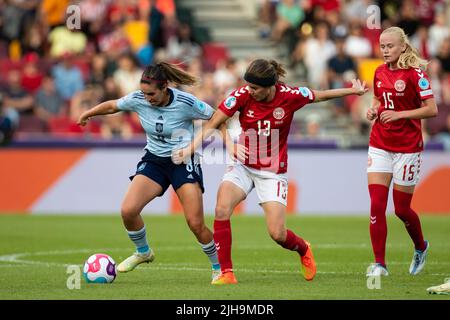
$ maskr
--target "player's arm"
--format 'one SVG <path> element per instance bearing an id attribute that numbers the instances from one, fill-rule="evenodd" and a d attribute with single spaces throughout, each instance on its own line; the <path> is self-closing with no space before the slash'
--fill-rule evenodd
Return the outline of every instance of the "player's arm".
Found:
<path id="1" fill-rule="evenodd" d="M 413 110 L 397 111 L 399 112 L 388 110 L 381 113 L 380 118 L 381 122 L 386 123 L 402 119 L 424 119 L 434 117 L 438 114 L 438 109 L 434 98 L 430 98 L 423 101 L 421 107 Z"/>
<path id="2" fill-rule="evenodd" d="M 202 142 L 212 134 L 214 130 L 218 128 L 230 118 L 218 108 L 209 120 L 203 123 L 202 128 L 196 135 L 190 144 L 190 145 L 183 149 L 177 150 L 172 154 L 172 159 L 174 163 L 178 164 L 183 162 L 183 160 L 189 158 L 202 143 Z"/>
<path id="3" fill-rule="evenodd" d="M 227 125 L 225 121 L 224 123 L 221 124 L 219 128 L 226 147 L 230 155 L 234 158 L 236 158 L 243 162 L 248 158 L 248 150 L 245 146 L 240 144 L 234 143 L 228 131 Z"/>
<path id="4" fill-rule="evenodd" d="M 86 111 L 81 114 L 77 122 L 77 124 L 82 125 L 80 126 L 85 126 L 90 118 L 94 116 L 101 115 L 113 114 L 122 111 L 118 108 L 117 104 L 117 100 L 109 100 L 104 102 L 103 102 Z"/>
<path id="5" fill-rule="evenodd" d="M 365 85 L 365 82 L 360 83 L 362 82 L 358 79 L 352 79 L 352 88 L 345 88 L 326 90 L 312 90 L 314 94 L 315 98 L 314 102 L 326 101 L 331 99 L 343 97 L 349 95 L 362 95 L 368 91 L 368 89 Z"/>

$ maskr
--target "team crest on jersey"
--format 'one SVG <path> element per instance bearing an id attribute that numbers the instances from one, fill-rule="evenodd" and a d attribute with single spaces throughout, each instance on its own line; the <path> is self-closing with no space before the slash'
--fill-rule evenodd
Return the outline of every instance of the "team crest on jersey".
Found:
<path id="1" fill-rule="evenodd" d="M 280 107 L 276 108 L 273 112 L 273 117 L 278 120 L 282 119 L 285 115 L 285 112 L 283 108 Z"/>
<path id="2" fill-rule="evenodd" d="M 425 78 L 420 78 L 418 82 L 419 87 L 423 90 L 428 89 L 429 87 L 429 81 Z"/>
<path id="3" fill-rule="evenodd" d="M 406 86 L 405 82 L 402 80 L 397 80 L 394 85 L 396 91 L 401 92 L 403 92 L 405 90 Z"/>
<path id="4" fill-rule="evenodd" d="M 163 131 L 163 123 L 157 123 L 156 122 L 155 127 L 157 133 L 162 133 Z"/>
<path id="5" fill-rule="evenodd" d="M 236 104 L 236 98 L 234 96 L 230 96 L 226 99 L 224 104 L 227 109 L 229 109 L 233 108 Z"/>

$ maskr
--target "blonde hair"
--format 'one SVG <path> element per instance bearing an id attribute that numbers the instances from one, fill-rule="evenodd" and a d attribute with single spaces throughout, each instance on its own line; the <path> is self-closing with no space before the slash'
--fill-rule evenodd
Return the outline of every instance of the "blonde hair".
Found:
<path id="1" fill-rule="evenodd" d="M 397 35 L 401 42 L 401 44 L 405 44 L 406 48 L 400 55 L 397 62 L 397 66 L 399 69 L 418 68 L 425 70 L 429 62 L 421 57 L 417 50 L 410 44 L 408 37 L 405 33 L 403 29 L 398 27 L 391 27 L 384 30 L 381 34 L 393 34 Z"/>

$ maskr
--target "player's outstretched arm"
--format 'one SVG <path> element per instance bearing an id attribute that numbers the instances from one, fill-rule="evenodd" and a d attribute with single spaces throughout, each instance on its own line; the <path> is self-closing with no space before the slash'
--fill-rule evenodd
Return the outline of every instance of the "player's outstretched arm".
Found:
<path id="1" fill-rule="evenodd" d="M 94 116 L 112 114 L 121 111 L 117 106 L 117 100 L 110 100 L 101 103 L 86 111 L 81 114 L 77 122 L 80 126 L 85 126 L 90 118 Z"/>
<path id="2" fill-rule="evenodd" d="M 368 91 L 365 81 L 361 83 L 360 79 L 352 79 L 352 88 L 347 88 L 335 89 L 319 91 L 313 90 L 315 97 L 314 102 L 326 101 L 326 100 L 343 97 L 349 95 L 362 95 Z"/>
<path id="3" fill-rule="evenodd" d="M 229 117 L 224 113 L 220 110 L 217 110 L 209 120 L 202 125 L 202 130 L 196 134 L 190 145 L 183 149 L 175 150 L 172 154 L 172 161 L 176 164 L 183 163 L 184 159 L 188 159 L 202 143 L 205 139 L 209 137 L 213 132 L 213 130 L 219 128 L 219 126 L 227 121 Z"/>

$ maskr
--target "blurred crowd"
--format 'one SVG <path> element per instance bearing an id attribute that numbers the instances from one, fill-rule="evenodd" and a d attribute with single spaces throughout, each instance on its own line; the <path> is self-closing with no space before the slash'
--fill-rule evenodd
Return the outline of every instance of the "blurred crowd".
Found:
<path id="1" fill-rule="evenodd" d="M 181 19 L 176 6 L 183 1 L 163 0 L 0 0 L 0 133 L 0 141 L 10 139 L 12 130 L 17 135 L 89 136 L 128 139 L 143 132 L 134 114 L 123 113 L 97 118 L 84 129 L 75 124 L 80 113 L 102 101 L 118 98 L 138 89 L 141 72 L 146 65 L 161 60 L 176 63 L 200 79 L 198 86 L 182 88 L 215 107 L 232 89 L 243 84 L 242 76 L 251 57 L 244 61 L 234 59 L 223 46 L 198 39 L 193 31 L 195 26 L 186 19 Z M 374 68 L 382 63 L 377 42 L 381 29 L 393 25 L 401 26 L 409 35 L 411 42 L 430 63 L 428 70 L 439 109 L 439 116 L 426 122 L 424 126 L 426 135 L 450 143 L 450 6 L 443 0 L 370 1 L 366 0 L 257 0 L 255 9 L 258 13 L 260 37 L 284 49 L 285 54 L 278 57 L 301 83 L 317 90 L 347 86 L 353 77 L 359 77 L 371 84 Z M 361 135 L 368 135 L 369 125 L 364 119 L 365 109 L 370 106 L 371 94 L 362 97 L 338 100 L 333 103 L 333 111 L 336 119 L 342 117 L 350 119 L 350 125 L 356 127 Z M 320 136 L 320 118 L 311 115 L 305 136 Z M 376 10 L 368 12 L 368 8 L 380 8 L 378 20 Z M 369 28 L 378 22 L 379 29 Z"/>

